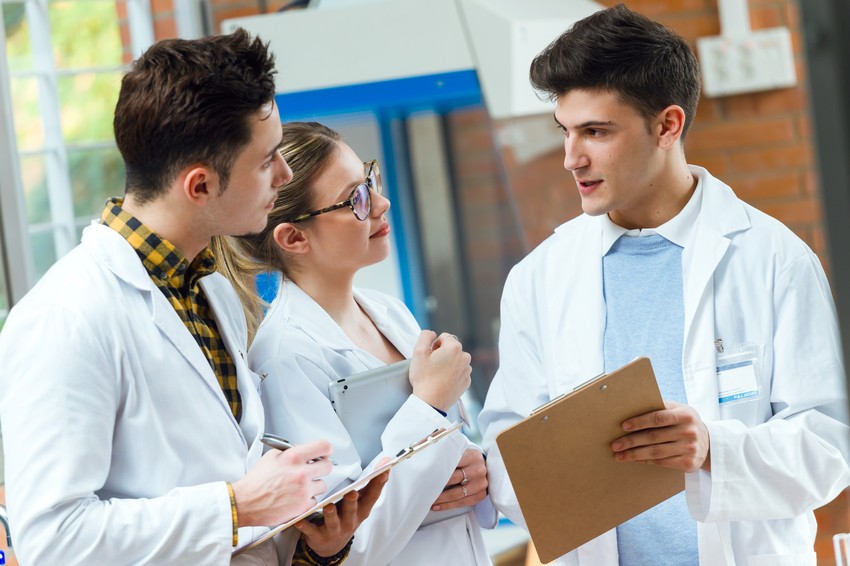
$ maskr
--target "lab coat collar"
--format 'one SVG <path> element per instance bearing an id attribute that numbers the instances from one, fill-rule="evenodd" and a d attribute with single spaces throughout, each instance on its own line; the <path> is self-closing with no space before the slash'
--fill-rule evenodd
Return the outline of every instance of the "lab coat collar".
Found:
<path id="1" fill-rule="evenodd" d="M 311 297 L 292 281 L 284 279 L 271 309 L 282 309 L 281 315 L 286 320 L 295 317 L 297 325 L 313 340 L 323 346 L 339 352 L 350 351 L 363 352 L 351 340 L 326 311 Z M 354 288 L 354 297 L 384 336 L 406 357 L 412 356 L 412 347 L 408 338 L 400 335 L 398 330 L 390 319 L 387 307 L 372 299 L 364 291 Z"/>
<path id="2" fill-rule="evenodd" d="M 206 357 L 177 313 L 164 296 L 156 287 L 136 252 L 125 238 L 109 227 L 95 221 L 83 231 L 82 243 L 98 262 L 124 282 L 136 288 L 144 295 L 152 320 L 162 334 L 195 370 L 197 374 L 213 392 L 219 401 L 222 409 L 226 411 L 235 426 L 239 429 L 239 425 L 233 416 L 219 383 Z M 243 359 L 235 359 L 240 356 L 240 349 L 234 349 L 229 335 L 233 327 L 233 321 L 221 315 L 220 299 L 216 291 L 206 292 L 208 285 L 204 284 L 205 293 L 216 317 L 224 341 L 231 347 L 230 352 L 237 366 L 237 375 L 248 369 Z M 240 380 L 240 391 L 245 393 Z"/>
<path id="3" fill-rule="evenodd" d="M 691 197 L 681 211 L 671 219 L 656 228 L 629 230 L 614 223 L 607 214 L 599 216 L 602 229 L 602 256 L 606 255 L 618 238 L 625 234 L 631 237 L 639 237 L 657 234 L 682 248 L 686 246 L 693 232 L 693 228 L 701 208 L 703 184 L 702 180 L 697 176 L 697 185 Z"/>

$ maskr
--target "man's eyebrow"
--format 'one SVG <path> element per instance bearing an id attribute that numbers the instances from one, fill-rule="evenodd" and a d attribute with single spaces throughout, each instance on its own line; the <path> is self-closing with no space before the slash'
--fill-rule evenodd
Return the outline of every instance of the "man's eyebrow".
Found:
<path id="1" fill-rule="evenodd" d="M 611 121 L 597 120 L 591 120 L 574 126 L 574 129 L 583 129 L 602 126 L 611 126 L 615 124 Z M 560 127 L 565 128 L 565 126 L 553 115 L 554 122 Z"/>

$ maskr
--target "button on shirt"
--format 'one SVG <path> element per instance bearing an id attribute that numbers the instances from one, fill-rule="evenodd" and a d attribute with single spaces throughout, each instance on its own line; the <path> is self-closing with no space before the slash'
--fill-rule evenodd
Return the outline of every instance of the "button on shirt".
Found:
<path id="1" fill-rule="evenodd" d="M 136 251 L 154 283 L 173 307 L 207 358 L 236 420 L 240 420 L 242 411 L 241 396 L 238 389 L 235 364 L 225 347 L 207 299 L 199 284 L 200 279 L 216 270 L 215 258 L 209 247 L 202 250 L 190 265 L 179 250 L 166 240 L 158 236 L 132 215 L 122 209 L 123 198 L 108 199 L 101 216 L 101 223 L 113 229 L 125 238 Z"/>

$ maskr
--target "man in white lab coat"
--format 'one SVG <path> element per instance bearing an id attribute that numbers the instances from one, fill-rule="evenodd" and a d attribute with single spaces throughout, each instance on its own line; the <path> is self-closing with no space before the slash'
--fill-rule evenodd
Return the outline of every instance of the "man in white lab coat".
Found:
<path id="1" fill-rule="evenodd" d="M 522 514 L 494 440 L 497 434 L 544 403 L 604 371 L 611 371 L 644 354 L 651 358 L 667 408 L 623 422 L 623 436 L 611 443 L 612 458 L 664 466 L 685 472 L 686 491 L 558 559 L 557 564 L 592 566 L 652 564 L 752 565 L 815 565 L 813 509 L 830 501 L 849 483 L 846 398 L 835 311 L 823 269 L 811 250 L 782 224 L 738 200 L 730 188 L 701 168 L 687 165 L 682 142 L 695 113 L 700 88 L 698 65 L 688 45 L 673 32 L 621 6 L 601 11 L 577 23 L 533 60 L 531 83 L 556 101 L 555 121 L 564 134 L 565 168 L 573 174 L 585 214 L 566 223 L 513 269 L 503 290 L 499 366 L 480 417 L 494 502 L 509 518 L 523 525 Z"/>
<path id="2" fill-rule="evenodd" d="M 12 311 L 0 338 L 0 408 L 5 448 L 6 486 L 14 544 L 21 564 L 227 564 L 234 549 L 311 506 L 326 486 L 320 478 L 330 472 L 330 444 L 322 441 L 262 455 L 263 410 L 257 390 L 259 379 L 246 365 L 246 323 L 233 288 L 215 270 L 215 259 L 207 246 L 213 234 L 246 234 L 263 229 L 280 185 L 291 180 L 291 171 L 278 151 L 282 130 L 274 100 L 274 61 L 265 44 L 241 32 L 191 41 L 168 40 L 150 47 L 123 79 L 114 121 L 116 140 L 127 167 L 126 197 L 108 201 L 100 219 L 85 229 L 81 244 L 56 264 Z M 326 508 L 326 526 L 305 525 L 295 564 L 337 564 L 346 556 L 352 533 L 377 498 L 381 485 L 376 483 L 359 502 L 347 499 L 337 508 Z M 246 555 L 245 563 L 290 564 L 293 550 L 279 553 L 275 544 L 267 544 Z"/>

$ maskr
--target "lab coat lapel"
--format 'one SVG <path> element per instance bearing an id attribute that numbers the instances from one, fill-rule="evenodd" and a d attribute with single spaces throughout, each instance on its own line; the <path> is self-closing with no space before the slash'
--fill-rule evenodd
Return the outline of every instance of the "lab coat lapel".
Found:
<path id="1" fill-rule="evenodd" d="M 312 339 L 322 346 L 341 353 L 357 349 L 353 343 L 339 326 L 323 308 L 296 284 L 288 280 L 284 280 L 279 291 L 284 296 L 278 297 L 280 304 L 285 310 L 284 319 L 295 318 L 300 328 Z"/>
<path id="2" fill-rule="evenodd" d="M 572 389 L 578 384 L 604 371 L 603 346 L 603 335 L 605 320 L 605 310 L 602 280 L 602 262 L 601 258 L 602 232 L 598 219 L 583 216 L 579 225 L 564 225 L 556 231 L 565 235 L 551 252 L 555 257 L 549 258 L 549 264 L 557 267 L 547 270 L 545 299 L 547 304 L 540 306 L 549 314 L 548 319 L 550 327 L 546 336 L 556 337 L 558 343 L 551 345 L 555 355 L 554 366 L 558 391 L 551 391 L 552 394 L 560 394 Z"/>
<path id="3" fill-rule="evenodd" d="M 692 167 L 692 171 L 702 185 L 702 199 L 699 216 L 690 242 L 686 245 L 683 255 L 685 325 L 683 370 L 688 402 L 697 408 L 704 419 L 713 420 L 719 418 L 719 409 L 717 405 L 717 383 L 714 369 L 715 365 L 714 286 L 714 274 L 729 249 L 731 243 L 730 234 L 750 228 L 750 223 L 745 210 L 730 188 L 712 177 L 702 168 Z"/>
<path id="4" fill-rule="evenodd" d="M 153 283 L 135 251 L 123 237 L 109 227 L 93 223 L 87 230 L 85 241 L 104 264 L 118 277 L 143 292 L 154 324 L 168 342 L 173 346 L 195 371 L 196 376 L 201 379 L 219 400 L 222 407 L 232 419 L 234 425 L 238 426 L 226 400 L 216 377 L 206 357 L 177 313 L 162 293 Z"/>
<path id="5" fill-rule="evenodd" d="M 402 325 L 391 320 L 387 306 L 371 299 L 366 295 L 355 288 L 354 292 L 356 301 L 364 310 L 378 329 L 393 345 L 405 358 L 411 358 L 413 354 L 413 350 L 418 334 L 412 335 L 406 333 Z"/>

